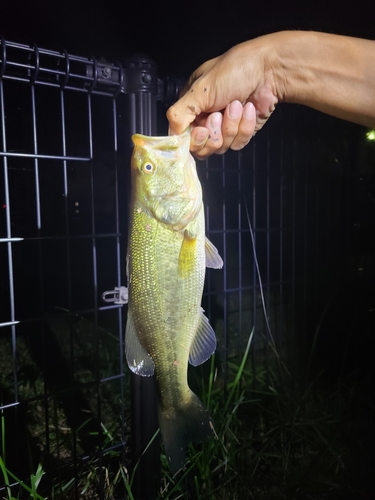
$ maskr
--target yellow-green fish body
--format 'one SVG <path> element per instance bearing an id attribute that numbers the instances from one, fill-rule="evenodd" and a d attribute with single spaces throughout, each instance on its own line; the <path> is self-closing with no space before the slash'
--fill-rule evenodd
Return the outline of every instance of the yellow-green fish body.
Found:
<path id="1" fill-rule="evenodd" d="M 127 362 L 131 370 L 142 376 L 150 376 L 156 373 L 159 404 L 159 421 L 165 449 L 172 471 L 176 471 L 183 465 L 187 441 L 200 441 L 212 433 L 212 424 L 208 412 L 188 386 L 187 377 L 188 362 L 196 366 L 208 359 L 217 347 L 215 335 L 201 307 L 206 266 L 218 268 L 222 267 L 222 261 L 215 247 L 206 239 L 201 186 L 197 175 L 195 162 L 189 151 L 190 133 L 186 132 L 180 136 L 150 137 L 135 134 L 132 139 L 135 145 L 132 158 L 132 192 L 130 208 L 130 231 L 127 269 L 128 275 L 129 303 L 125 342 Z"/>

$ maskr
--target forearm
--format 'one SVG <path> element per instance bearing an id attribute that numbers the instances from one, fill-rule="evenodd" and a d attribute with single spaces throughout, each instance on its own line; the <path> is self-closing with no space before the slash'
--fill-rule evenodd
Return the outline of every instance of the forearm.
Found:
<path id="1" fill-rule="evenodd" d="M 289 102 L 303 104 L 334 116 L 368 126 L 375 126 L 375 41 L 314 32 L 281 32 L 269 36 L 274 37 L 272 57 L 277 60 L 270 61 L 279 102 Z"/>

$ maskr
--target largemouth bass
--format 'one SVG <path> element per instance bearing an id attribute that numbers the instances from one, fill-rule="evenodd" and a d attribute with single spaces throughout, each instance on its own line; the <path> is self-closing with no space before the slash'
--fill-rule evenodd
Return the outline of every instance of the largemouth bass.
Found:
<path id="1" fill-rule="evenodd" d="M 197 174 L 195 162 L 189 151 L 190 134 L 187 130 L 181 136 L 150 137 L 137 134 L 132 137 L 134 144 L 131 166 L 131 177 L 130 230 L 127 263 L 129 298 L 125 342 L 126 356 L 129 367 L 134 373 L 143 376 L 152 376 L 155 372 L 158 390 L 159 422 L 166 455 L 172 472 L 178 471 L 184 464 L 186 447 L 189 441 L 200 442 L 213 433 L 213 425 L 209 414 L 199 399 L 189 388 L 187 377 L 188 362 L 196 366 L 207 360 L 217 348 L 215 334 L 201 306 L 206 267 L 222 268 L 223 262 L 216 249 L 205 236 L 205 225 L 201 186 Z"/>

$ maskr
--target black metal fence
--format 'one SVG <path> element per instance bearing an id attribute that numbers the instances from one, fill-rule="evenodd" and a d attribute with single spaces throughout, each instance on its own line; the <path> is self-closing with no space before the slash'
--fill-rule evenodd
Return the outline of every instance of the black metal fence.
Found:
<path id="1" fill-rule="evenodd" d="M 105 469 L 114 453 L 126 464 L 127 457 L 138 459 L 157 426 L 152 381 L 133 378 L 130 396 L 127 370 L 124 364 L 124 302 L 121 287 L 126 284 L 127 212 L 131 134 L 137 132 L 148 134 L 165 133 L 157 128 L 158 102 L 174 99 L 178 86 L 172 81 L 159 81 L 155 65 L 142 56 L 127 61 L 124 66 L 18 44 L 2 40 L 0 62 L 0 100 L 2 176 L 0 182 L 0 282 L 0 402 L 2 435 L 0 456 L 5 451 L 6 467 L 23 481 L 42 462 L 51 489 L 71 483 L 70 498 L 79 498 L 82 463 L 97 463 L 99 496 L 103 490 Z M 254 325 L 255 332 L 251 358 L 254 367 L 261 362 L 267 366 L 270 329 L 276 346 L 291 363 L 298 363 L 332 297 L 342 285 L 370 274 L 372 243 L 366 237 L 371 217 L 364 217 L 363 203 L 368 194 L 362 183 L 366 163 L 363 156 L 362 129 L 323 116 L 312 111 L 291 106 L 277 109 L 268 126 L 240 153 L 231 152 L 197 164 L 205 198 L 207 231 L 226 263 L 222 272 L 208 272 L 203 304 L 218 336 L 218 352 L 225 373 L 229 357 L 242 352 Z M 139 499 L 148 496 L 158 482 L 158 441 L 142 459 L 138 472 Z M 102 293 L 113 290 L 114 302 L 103 302 Z M 17 479 L 13 479 L 12 492 L 20 491 Z M 5 496 L 5 486 L 0 484 L 0 495 Z"/>

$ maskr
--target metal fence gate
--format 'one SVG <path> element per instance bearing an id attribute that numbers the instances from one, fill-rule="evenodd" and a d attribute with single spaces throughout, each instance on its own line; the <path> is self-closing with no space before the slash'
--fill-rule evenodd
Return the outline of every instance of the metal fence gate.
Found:
<path id="1" fill-rule="evenodd" d="M 126 253 L 128 180 L 131 132 L 156 133 L 156 102 L 159 89 L 154 65 L 143 58 L 128 61 L 126 71 L 118 64 L 111 64 L 3 41 L 1 45 L 0 95 L 2 175 L 1 180 L 1 307 L 0 312 L 1 338 L 1 412 L 7 468 L 23 480 L 41 462 L 55 484 L 66 484 L 69 477 L 77 479 L 77 464 L 96 458 L 100 467 L 110 453 L 124 454 L 128 445 L 130 418 L 130 400 L 125 395 L 122 300 L 121 286 L 126 283 L 124 267 Z M 102 292 L 115 291 L 106 295 L 107 303 L 102 300 Z M 13 480 L 14 491 L 18 490 L 17 481 Z"/>
<path id="2" fill-rule="evenodd" d="M 124 311 L 120 287 L 126 284 L 127 208 L 129 189 L 129 164 L 132 133 L 165 134 L 165 120 L 157 127 L 157 101 L 169 101 L 178 94 L 174 81 L 159 81 L 154 64 L 143 57 L 129 60 L 124 66 L 8 42 L 2 40 L 0 62 L 0 116 L 2 173 L 0 183 L 0 280 L 0 403 L 2 436 L 1 449 L 6 451 L 6 465 L 19 479 L 26 479 L 42 461 L 48 487 L 73 484 L 64 498 L 79 498 L 80 466 L 91 461 L 104 471 L 114 453 L 125 462 L 132 446 L 133 457 L 139 456 L 157 426 L 148 381 L 133 378 L 132 400 L 126 383 L 129 375 L 124 365 Z M 253 366 L 268 362 L 270 328 L 275 344 L 291 362 L 299 363 L 295 353 L 304 351 L 345 267 L 344 277 L 366 271 L 366 266 L 354 260 L 366 250 L 351 252 L 352 236 L 359 230 L 348 199 L 359 190 L 351 170 L 359 141 L 352 140 L 358 129 L 307 110 L 291 106 L 277 109 L 266 128 L 240 153 L 229 152 L 197 164 L 205 198 L 207 231 L 226 263 L 223 272 L 208 272 L 203 304 L 218 336 L 218 353 L 225 374 L 228 359 L 243 351 L 253 326 L 255 331 L 251 357 Z M 152 454 L 141 462 L 139 479 L 154 472 L 150 488 L 155 489 L 159 473 Z M 102 301 L 102 293 L 116 288 L 113 304 Z M 104 489 L 105 473 L 97 473 L 98 494 Z M 20 491 L 17 480 L 13 480 L 12 492 Z M 130 439 L 131 411 L 135 425 Z M 6 488 L 0 484 L 0 496 Z"/>

